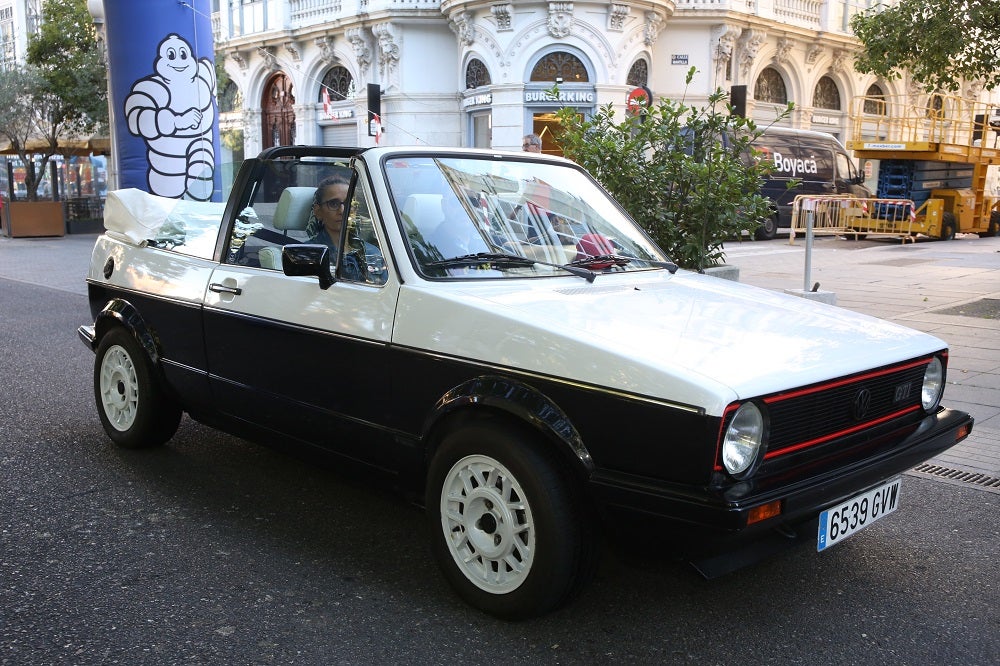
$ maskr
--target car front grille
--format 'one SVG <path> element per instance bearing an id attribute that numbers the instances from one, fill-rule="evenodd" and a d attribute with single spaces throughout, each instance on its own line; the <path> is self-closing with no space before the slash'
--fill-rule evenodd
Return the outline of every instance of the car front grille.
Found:
<path id="1" fill-rule="evenodd" d="M 763 398 L 770 416 L 770 435 L 766 459 L 772 459 L 823 444 L 921 411 L 921 392 L 924 373 L 931 357 L 921 359 Z"/>

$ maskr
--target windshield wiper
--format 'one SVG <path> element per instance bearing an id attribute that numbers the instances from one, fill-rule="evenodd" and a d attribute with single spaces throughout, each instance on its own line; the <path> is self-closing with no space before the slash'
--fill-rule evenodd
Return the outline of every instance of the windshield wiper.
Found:
<path id="1" fill-rule="evenodd" d="M 585 278 L 589 282 L 593 282 L 596 277 L 596 273 L 588 268 L 571 264 L 564 265 L 532 259 L 518 255 L 503 253 L 493 253 L 482 252 L 473 254 L 465 255 L 428 263 L 427 266 L 444 268 L 466 266 L 473 266 L 484 265 L 497 268 L 508 268 L 529 267 L 537 264 L 561 269 L 578 276 Z"/>
<path id="2" fill-rule="evenodd" d="M 600 269 L 607 268 L 611 266 L 624 266 L 636 259 L 615 254 L 600 255 L 590 256 L 570 262 L 566 266 L 587 268 L 594 269 Z M 673 274 L 678 270 L 678 266 L 672 262 L 663 262 L 659 261 L 642 259 L 641 261 L 652 266 L 660 268 L 664 268 Z"/>

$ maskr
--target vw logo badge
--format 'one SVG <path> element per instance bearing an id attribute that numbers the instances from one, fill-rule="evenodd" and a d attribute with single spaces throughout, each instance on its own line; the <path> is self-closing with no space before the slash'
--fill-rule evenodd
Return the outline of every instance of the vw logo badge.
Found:
<path id="1" fill-rule="evenodd" d="M 862 389 L 856 394 L 853 409 L 853 415 L 856 420 L 861 420 L 866 416 L 871 404 L 872 395 L 869 389 Z"/>

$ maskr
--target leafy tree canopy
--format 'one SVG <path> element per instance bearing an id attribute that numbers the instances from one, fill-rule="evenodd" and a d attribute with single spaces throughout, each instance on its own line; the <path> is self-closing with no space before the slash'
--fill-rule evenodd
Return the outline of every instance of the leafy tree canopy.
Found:
<path id="1" fill-rule="evenodd" d="M 645 109 L 642 118 L 628 117 L 617 121 L 612 105 L 601 106 L 591 118 L 585 120 L 575 108 L 563 107 L 558 113 L 561 128 L 555 139 L 568 157 L 588 170 L 679 265 L 698 271 L 724 262 L 723 242 L 756 232 L 762 220 L 774 214 L 770 200 L 758 193 L 772 166 L 765 160 L 755 159 L 754 141 L 764 132 L 750 120 L 733 114 L 726 93 L 717 89 L 701 108 L 665 98 Z M 686 75 L 689 86 L 696 71 L 692 67 Z"/>
<path id="2" fill-rule="evenodd" d="M 958 91 L 963 81 L 982 81 L 988 90 L 1000 84 L 1000 2 L 996 0 L 901 0 L 893 7 L 880 5 L 854 16 L 850 24 L 854 33 L 862 43 L 863 49 L 855 64 L 857 71 L 875 74 L 888 80 L 898 79 L 904 70 L 928 90 Z"/>
<path id="3" fill-rule="evenodd" d="M 38 187 L 46 171 L 51 157 L 62 150 L 60 141 L 74 139 L 99 130 L 107 125 L 106 84 L 106 71 L 101 63 L 95 30 L 84 0 L 46 0 L 43 6 L 42 25 L 39 34 L 30 37 L 25 63 L 0 72 L 0 136 L 5 137 L 26 168 L 25 183 L 28 200 L 36 200 Z"/>
<path id="4" fill-rule="evenodd" d="M 106 70 L 101 62 L 96 32 L 85 0 L 46 0 L 43 6 L 40 32 L 29 38 L 26 59 L 28 64 L 36 67 L 52 93 L 61 101 L 61 110 L 66 118 L 94 129 L 97 125 L 107 125 Z"/>

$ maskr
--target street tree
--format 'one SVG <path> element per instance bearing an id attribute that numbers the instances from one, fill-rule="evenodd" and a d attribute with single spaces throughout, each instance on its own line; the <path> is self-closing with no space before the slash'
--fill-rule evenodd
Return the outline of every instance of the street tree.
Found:
<path id="1" fill-rule="evenodd" d="M 859 72 L 875 74 L 888 80 L 900 78 L 905 71 L 928 91 L 959 91 L 963 82 L 982 82 L 985 88 L 990 89 L 1000 85 L 1000 3 L 996 0 L 901 0 L 893 6 L 878 5 L 853 17 L 849 25 L 864 47 L 854 65 Z"/>
<path id="2" fill-rule="evenodd" d="M 763 131 L 752 120 L 733 114 L 726 93 L 717 89 L 702 108 L 663 98 L 636 115 L 617 120 L 611 104 L 600 108 L 587 120 L 569 106 L 559 110 L 560 131 L 555 138 L 567 157 L 587 169 L 615 198 L 679 266 L 699 271 L 724 262 L 723 242 L 747 234 L 752 236 L 762 221 L 773 214 L 770 200 L 758 193 L 771 168 L 769 161 L 756 159 L 753 144 Z M 686 78 L 689 86 L 696 71 L 692 67 Z"/>
<path id="3" fill-rule="evenodd" d="M 27 200 L 38 200 L 38 190 L 53 156 L 65 151 L 68 142 L 105 129 L 107 125 L 106 71 L 101 62 L 95 30 L 84 0 L 47 0 L 43 7 L 41 30 L 29 38 L 26 62 L 0 72 L 0 134 L 10 142 L 10 150 L 19 157 L 25 168 L 25 183 Z"/>

